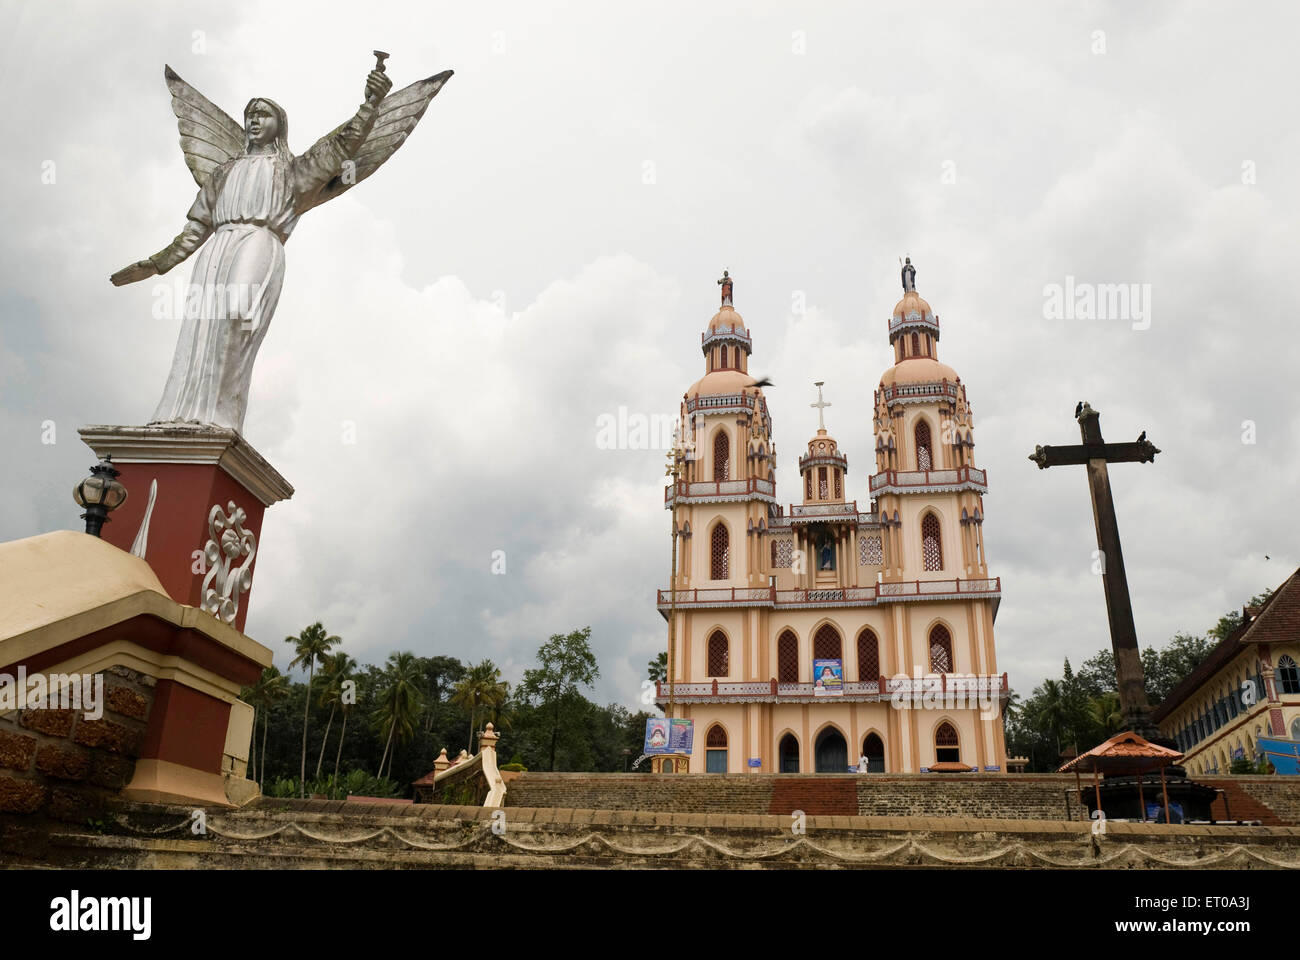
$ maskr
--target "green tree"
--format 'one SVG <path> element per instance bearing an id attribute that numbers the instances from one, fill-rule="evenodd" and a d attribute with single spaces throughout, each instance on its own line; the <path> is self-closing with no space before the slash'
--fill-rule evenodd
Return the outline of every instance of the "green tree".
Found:
<path id="1" fill-rule="evenodd" d="M 258 755 L 255 751 L 250 758 L 249 771 L 260 786 L 265 771 L 266 733 L 269 723 L 269 713 L 272 705 L 288 696 L 289 691 L 288 678 L 280 673 L 273 665 L 263 669 L 258 682 L 242 694 L 241 698 L 254 707 L 254 716 L 252 746 L 256 748 L 256 733 L 259 714 L 263 724 L 262 747 L 260 754 L 262 766 L 262 775 L 258 774 L 257 765 Z"/>
<path id="2" fill-rule="evenodd" d="M 557 745 L 563 708 L 573 703 L 580 686 L 590 686 L 599 673 L 595 657 L 590 648 L 590 626 L 566 635 L 553 635 L 538 650 L 539 668 L 525 671 L 521 691 L 525 698 L 541 707 L 549 718 L 550 732 L 549 769 L 554 772 Z"/>
<path id="3" fill-rule="evenodd" d="M 1113 692 L 1104 692 L 1090 700 L 1089 711 L 1092 721 L 1100 733 L 1099 740 L 1106 740 L 1123 730 L 1123 718 L 1120 706 L 1118 694 Z"/>
<path id="4" fill-rule="evenodd" d="M 381 729 L 387 729 L 386 743 L 377 776 L 382 779 L 385 759 L 388 763 L 390 775 L 395 749 L 390 752 L 395 736 L 398 744 L 404 743 L 414 734 L 422 706 L 421 680 L 418 660 L 412 652 L 395 652 L 387 658 L 383 685 L 379 693 L 379 702 L 374 719 Z"/>
<path id="5" fill-rule="evenodd" d="M 323 685 L 318 702 L 319 707 L 330 706 L 330 714 L 318 759 L 315 777 L 319 781 L 325 751 L 336 710 L 342 702 L 345 683 L 349 681 L 357 666 L 357 662 L 344 651 L 339 651 L 326 656 L 323 665 Z M 342 744 L 342 733 L 340 739 L 340 749 Z"/>
<path id="6" fill-rule="evenodd" d="M 461 680 L 454 686 L 451 702 L 467 712 L 469 717 L 469 728 L 467 754 L 475 753 L 473 735 L 479 709 L 485 707 L 495 709 L 503 706 L 508 696 L 508 685 L 501 681 L 500 669 L 489 659 L 485 659 L 467 670 Z"/>
<path id="7" fill-rule="evenodd" d="M 648 679 L 654 682 L 663 682 L 667 680 L 667 650 L 657 654 L 655 658 L 649 661 L 647 665 Z"/>
<path id="8" fill-rule="evenodd" d="M 290 663 L 290 668 L 303 667 L 309 672 L 304 707 L 300 780 L 302 796 L 306 796 L 306 785 L 305 768 L 307 752 L 307 735 L 310 704 L 316 666 L 323 663 L 331 647 L 341 642 L 341 638 L 328 634 L 321 622 L 317 622 L 303 629 L 297 637 L 286 637 L 285 641 L 294 646 L 295 656 Z"/>

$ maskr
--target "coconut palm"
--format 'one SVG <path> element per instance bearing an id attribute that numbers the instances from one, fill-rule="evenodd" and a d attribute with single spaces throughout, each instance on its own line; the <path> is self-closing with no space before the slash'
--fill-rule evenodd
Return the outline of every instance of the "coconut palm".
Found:
<path id="1" fill-rule="evenodd" d="M 395 736 L 399 745 L 413 736 L 423 703 L 421 690 L 422 680 L 420 663 L 413 653 L 397 652 L 390 655 L 386 662 L 382 687 L 378 696 L 379 703 L 373 718 L 380 730 L 387 729 L 386 744 L 377 775 L 383 778 L 384 762 L 388 762 L 390 776 L 395 751 L 393 744 Z"/>
<path id="2" fill-rule="evenodd" d="M 274 703 L 284 699 L 289 693 L 288 678 L 279 672 L 273 665 L 264 669 L 257 683 L 247 690 L 243 699 L 254 707 L 253 746 L 256 747 L 256 728 L 259 711 L 263 723 L 262 748 L 251 757 L 249 767 L 259 785 L 264 781 L 267 730 L 269 726 L 269 717 L 270 709 Z M 259 757 L 261 762 L 261 773 L 256 769 Z"/>
<path id="3" fill-rule="evenodd" d="M 1092 719 L 1100 728 L 1102 732 L 1103 739 L 1107 739 L 1124 729 L 1123 716 L 1118 694 L 1113 692 L 1105 692 L 1093 699 L 1089 704 L 1089 713 Z"/>
<path id="4" fill-rule="evenodd" d="M 490 659 L 486 659 L 480 663 L 470 668 L 463 679 L 454 686 L 451 702 L 465 710 L 469 715 L 469 742 L 467 753 L 473 750 L 473 734 L 479 709 L 485 707 L 500 709 L 504 704 L 508 695 L 508 686 L 500 680 L 500 671 Z"/>
<path id="5" fill-rule="evenodd" d="M 323 668 L 323 682 L 317 705 L 321 707 L 329 706 L 331 711 L 321 749 L 315 774 L 315 779 L 320 780 L 323 758 L 335 713 L 343 698 L 344 684 L 355 670 L 357 666 L 357 662 L 342 650 L 325 657 Z"/>
<path id="6" fill-rule="evenodd" d="M 303 629 L 297 637 L 286 637 L 284 641 L 294 645 L 295 656 L 289 665 L 291 669 L 300 666 L 306 668 L 309 674 L 305 698 L 300 775 L 300 786 L 301 796 L 305 798 L 306 792 L 305 766 L 306 762 L 308 721 L 316 664 L 323 664 L 331 647 L 341 642 L 341 638 L 329 635 L 319 620 L 310 626 Z"/>

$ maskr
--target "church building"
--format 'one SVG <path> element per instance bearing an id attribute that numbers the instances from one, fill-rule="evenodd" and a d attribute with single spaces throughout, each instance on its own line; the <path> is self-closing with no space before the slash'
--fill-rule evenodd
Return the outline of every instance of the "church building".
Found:
<path id="1" fill-rule="evenodd" d="M 952 368 L 938 361 L 939 318 L 917 292 L 910 258 L 902 272 L 903 294 L 887 324 L 895 363 L 882 374 L 872 410 L 875 465 L 859 500 L 854 497 L 846 455 L 826 426 L 819 382 L 816 427 L 799 459 L 799 501 L 783 508 L 776 493 L 774 429 L 761 384 L 748 373 L 752 336 L 733 304 L 733 279 L 723 274 L 721 307 L 702 334 L 705 375 L 687 389 L 681 404 L 679 471 L 664 494 L 676 531 L 676 582 L 657 593 L 658 608 L 670 623 L 670 679 L 658 684 L 656 703 L 667 715 L 694 721 L 689 772 L 847 772 L 865 756 L 869 772 L 1000 771 L 1007 767 L 1001 714 L 1008 693 L 1007 678 L 997 672 L 993 630 L 1001 582 L 988 574 L 983 539 L 985 472 L 975 465 L 973 422 L 965 386 Z M 863 418 L 845 416 L 838 429 L 854 427 Z"/>

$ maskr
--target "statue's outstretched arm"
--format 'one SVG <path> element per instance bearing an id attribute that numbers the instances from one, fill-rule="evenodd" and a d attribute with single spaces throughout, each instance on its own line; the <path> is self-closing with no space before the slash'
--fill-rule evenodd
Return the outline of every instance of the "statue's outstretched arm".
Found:
<path id="1" fill-rule="evenodd" d="M 167 247 L 146 259 L 130 265 L 112 274 L 110 279 L 113 284 L 118 286 L 142 280 L 152 276 L 165 274 L 196 251 L 212 233 L 211 216 L 211 187 L 204 185 L 187 215 L 187 222 L 181 231 Z"/>
<path id="2" fill-rule="evenodd" d="M 380 102 L 391 86 L 391 81 L 383 72 L 371 71 L 366 83 L 366 99 L 352 118 L 318 141 L 294 161 L 295 189 L 300 197 L 310 196 L 332 179 L 344 172 L 344 164 L 353 158 L 372 130 L 377 116 Z"/>

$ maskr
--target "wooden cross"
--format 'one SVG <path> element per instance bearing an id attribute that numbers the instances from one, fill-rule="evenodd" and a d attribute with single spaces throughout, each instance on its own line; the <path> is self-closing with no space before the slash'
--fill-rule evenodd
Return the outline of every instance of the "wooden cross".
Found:
<path id="1" fill-rule="evenodd" d="M 819 412 L 819 430 L 824 431 L 824 408 L 831 406 L 832 404 L 823 400 L 822 389 L 825 381 L 820 381 L 813 383 L 818 389 L 819 398 L 818 402 L 810 404 L 810 407 L 817 408 Z"/>
<path id="2" fill-rule="evenodd" d="M 1068 446 L 1038 446 L 1030 457 L 1042 470 L 1053 466 L 1086 464 L 1091 495 L 1116 672 L 1118 690 L 1125 726 L 1149 740 L 1160 739 L 1159 732 L 1150 719 L 1150 711 L 1123 560 L 1116 516 L 1108 476 L 1107 464 L 1111 462 L 1152 462 L 1159 451 L 1142 432 L 1137 441 L 1129 443 L 1105 443 L 1101 435 L 1098 412 L 1084 402 L 1075 407 L 1083 444 Z"/>

